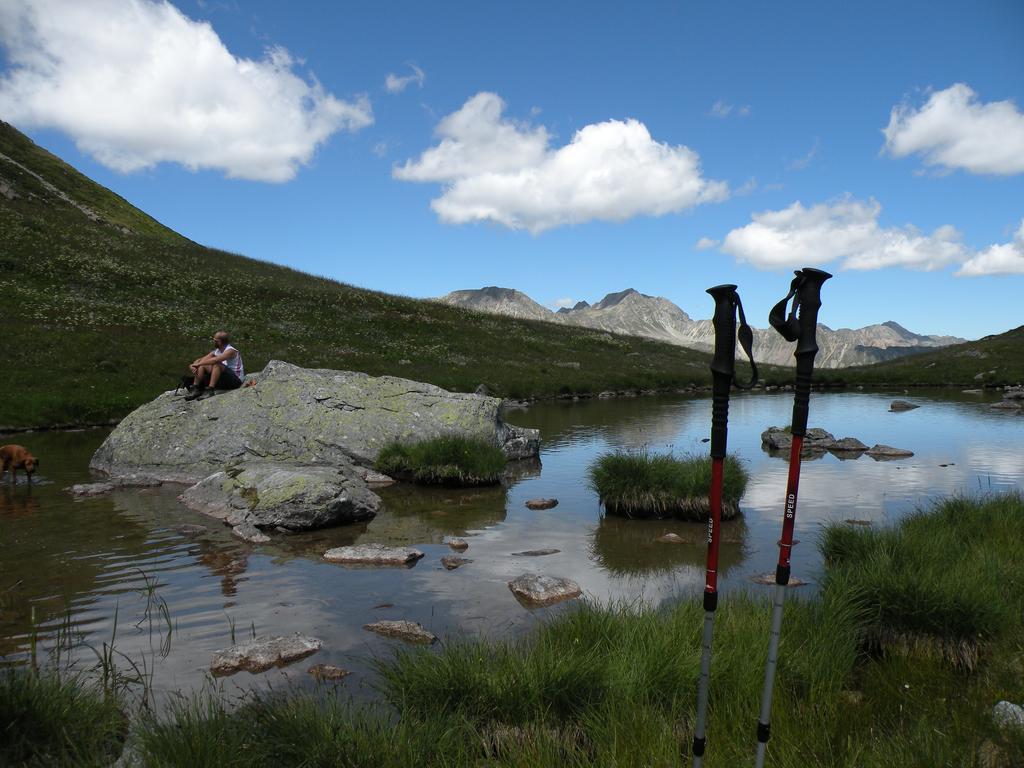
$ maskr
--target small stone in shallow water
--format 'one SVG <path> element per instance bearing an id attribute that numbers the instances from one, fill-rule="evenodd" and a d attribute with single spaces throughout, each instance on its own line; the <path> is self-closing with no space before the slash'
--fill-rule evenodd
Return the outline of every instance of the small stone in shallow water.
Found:
<path id="1" fill-rule="evenodd" d="M 558 500 L 553 498 L 539 498 L 529 500 L 525 503 L 527 507 L 532 510 L 543 510 L 550 509 L 558 505 Z"/>
<path id="2" fill-rule="evenodd" d="M 678 544 L 686 543 L 685 539 L 677 534 L 673 533 L 667 533 L 654 540 L 658 542 Z"/>
<path id="3" fill-rule="evenodd" d="M 403 640 L 408 642 L 426 644 L 431 644 L 437 641 L 437 637 L 417 623 L 404 620 L 383 620 L 364 625 L 364 629 L 384 636 Z"/>
<path id="4" fill-rule="evenodd" d="M 749 577 L 749 580 L 756 584 L 776 586 L 775 573 L 764 573 L 766 574 L 753 575 Z M 790 576 L 787 587 L 798 587 L 806 585 L 806 581 Z"/>
<path id="5" fill-rule="evenodd" d="M 895 412 L 912 410 L 921 407 L 918 405 L 902 400 L 894 400 L 890 405 L 890 411 Z"/>
<path id="6" fill-rule="evenodd" d="M 446 542 L 451 549 L 458 551 L 465 551 L 469 546 L 465 539 L 457 537 L 446 537 L 444 541 Z"/>
<path id="7" fill-rule="evenodd" d="M 536 574 L 523 574 L 508 583 L 508 587 L 519 601 L 529 605 L 544 606 L 579 597 L 582 593 L 580 586 L 570 579 Z"/>
<path id="8" fill-rule="evenodd" d="M 543 549 L 529 550 L 512 553 L 512 556 L 525 556 L 532 557 L 545 556 L 559 553 L 560 549 L 550 548 L 541 548 Z"/>
<path id="9" fill-rule="evenodd" d="M 405 565 L 414 563 L 424 556 L 423 552 L 413 548 L 403 547 L 390 547 L 378 544 L 368 544 L 364 545 L 340 547 L 331 549 L 324 553 L 324 559 L 333 562 L 349 564 L 384 565 Z"/>
<path id="10" fill-rule="evenodd" d="M 182 535 L 191 537 L 206 534 L 209 530 L 206 526 L 194 524 L 183 524 L 175 528 L 176 532 Z"/>
<path id="11" fill-rule="evenodd" d="M 473 562 L 471 559 L 469 559 L 453 555 L 448 555 L 441 558 L 441 564 L 448 570 L 453 570 L 465 564 Z"/>
<path id="12" fill-rule="evenodd" d="M 906 449 L 902 449 L 882 444 L 877 444 L 866 451 L 867 455 L 871 456 L 872 458 L 879 459 L 910 457 L 914 456 L 914 452 Z"/>
<path id="13" fill-rule="evenodd" d="M 872 525 L 872 521 L 868 520 L 858 519 L 846 519 L 844 522 L 851 525 L 864 526 L 868 526 Z"/>
<path id="14" fill-rule="evenodd" d="M 349 670 L 332 665 L 324 664 L 318 664 L 312 666 L 306 671 L 317 680 L 325 681 L 339 681 L 351 674 Z"/>
<path id="15" fill-rule="evenodd" d="M 77 497 L 88 497 L 100 495 L 114 491 L 114 484 L 107 482 L 97 482 L 99 483 L 79 484 L 72 485 L 68 490 L 71 494 Z"/>
<path id="16" fill-rule="evenodd" d="M 243 523 L 232 527 L 232 533 L 233 535 L 249 543 L 256 544 L 266 543 L 272 540 L 270 537 L 263 533 L 255 526 L 249 523 Z"/>
<path id="17" fill-rule="evenodd" d="M 318 639 L 297 634 L 290 636 L 280 636 L 269 638 L 258 638 L 215 652 L 211 662 L 211 672 L 218 676 L 233 674 L 241 670 L 257 673 L 262 672 L 274 666 L 282 666 L 310 655 L 320 650 L 322 642 Z"/>

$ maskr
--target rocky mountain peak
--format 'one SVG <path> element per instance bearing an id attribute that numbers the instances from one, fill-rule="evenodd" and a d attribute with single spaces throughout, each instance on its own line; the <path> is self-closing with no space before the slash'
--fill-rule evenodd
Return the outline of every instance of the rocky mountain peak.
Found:
<path id="1" fill-rule="evenodd" d="M 651 298 L 640 293 L 632 288 L 628 288 L 622 291 L 607 294 L 601 301 L 592 306 L 593 309 L 607 309 L 617 305 L 627 298 L 633 296 L 640 296 L 646 298 Z"/>

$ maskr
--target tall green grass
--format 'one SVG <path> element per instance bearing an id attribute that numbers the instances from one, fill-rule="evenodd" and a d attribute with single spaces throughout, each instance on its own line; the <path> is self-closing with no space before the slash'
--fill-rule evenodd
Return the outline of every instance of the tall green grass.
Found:
<path id="1" fill-rule="evenodd" d="M 706 518 L 709 513 L 708 495 L 711 481 L 712 460 L 708 457 L 689 456 L 678 458 L 670 454 L 651 454 L 647 452 L 618 452 L 603 453 L 588 468 L 590 487 L 597 493 L 608 512 L 633 517 L 672 517 L 695 520 Z M 722 515 L 727 519 L 736 516 L 739 511 L 738 502 L 746 487 L 748 476 L 744 466 L 733 456 L 726 456 L 724 472 Z"/>
<path id="2" fill-rule="evenodd" d="M 975 665 L 980 648 L 1006 628 L 1019 622 L 1024 605 L 1024 541 L 1022 535 L 1021 498 L 1012 494 L 979 499 L 953 498 L 903 519 L 897 527 L 877 530 L 834 525 L 825 530 L 821 547 L 827 566 L 825 588 L 852 593 L 868 613 L 862 629 L 868 644 L 872 648 L 930 650 L 967 666 Z"/>
<path id="3" fill-rule="evenodd" d="M 0 766 L 101 766 L 111 764 L 121 752 L 128 730 L 128 723 L 117 698 L 103 694 L 99 687 L 78 677 L 59 678 L 55 673 L 39 674 L 26 670 L 8 669 L 0 672 Z"/>
<path id="4" fill-rule="evenodd" d="M 452 486 L 494 485 L 498 483 L 507 461 L 501 449 L 483 440 L 470 438 L 459 435 L 448 435 L 413 443 L 392 442 L 382 448 L 375 462 L 375 469 L 399 479 L 408 479 L 419 483 Z"/>

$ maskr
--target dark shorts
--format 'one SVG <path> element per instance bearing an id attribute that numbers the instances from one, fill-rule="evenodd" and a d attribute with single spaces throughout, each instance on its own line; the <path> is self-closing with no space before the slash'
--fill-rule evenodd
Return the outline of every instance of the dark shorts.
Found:
<path id="1" fill-rule="evenodd" d="M 232 370 L 226 366 L 222 365 L 220 375 L 214 389 L 231 390 L 241 387 L 242 382 Z"/>

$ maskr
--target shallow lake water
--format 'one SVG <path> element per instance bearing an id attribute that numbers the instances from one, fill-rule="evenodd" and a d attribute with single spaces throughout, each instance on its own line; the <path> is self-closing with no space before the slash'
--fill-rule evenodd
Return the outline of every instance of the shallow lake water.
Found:
<path id="1" fill-rule="evenodd" d="M 96 660 L 91 650 L 111 642 L 150 676 L 156 698 L 205 685 L 212 652 L 253 636 L 299 632 L 321 638 L 324 648 L 308 660 L 258 675 L 242 673 L 218 682 L 227 689 L 280 685 L 282 676 L 301 686 L 313 685 L 305 670 L 312 662 L 337 664 L 355 671 L 342 685 L 358 697 L 372 695 L 372 659 L 385 658 L 400 644 L 365 631 L 362 624 L 379 619 L 408 619 L 422 623 L 446 642 L 465 636 L 512 637 L 566 608 L 524 609 L 507 589 L 507 581 L 528 571 L 573 578 L 594 601 L 651 602 L 700 598 L 705 550 L 702 524 L 605 518 L 586 480 L 587 465 L 601 452 L 622 448 L 704 454 L 710 426 L 710 398 L 669 396 L 540 404 L 506 414 L 510 422 L 542 429 L 541 463 L 519 467 L 503 487 L 456 491 L 397 486 L 381 490 L 386 510 L 366 524 L 285 537 L 255 547 L 236 540 L 222 524 L 186 509 L 175 499 L 181 486 L 125 490 L 101 497 L 74 501 L 64 489 L 73 483 L 89 481 L 88 460 L 107 432 L 29 433 L 0 441 L 22 443 L 42 459 L 36 485 L 0 486 L 0 662 L 27 664 L 33 651 L 42 662 L 63 641 L 83 669 Z M 802 593 L 812 595 L 822 566 L 816 545 L 823 524 L 854 520 L 883 526 L 939 497 L 954 493 L 1001 492 L 1024 487 L 1024 416 L 988 408 L 998 396 L 916 391 L 912 394 L 814 393 L 810 422 L 835 434 L 910 449 L 915 456 L 891 461 L 841 460 L 829 454 L 802 464 L 793 575 L 808 582 Z M 774 571 L 789 456 L 771 456 L 761 448 L 760 433 L 769 426 L 789 424 L 791 394 L 734 395 L 730 408 L 729 447 L 749 469 L 750 481 L 741 502 L 742 518 L 725 526 L 721 568 L 723 590 L 767 590 L 749 577 Z M 352 568 L 321 561 L 328 547 L 370 542 L 416 546 L 427 555 L 411 568 Z M 447 534 L 465 537 L 472 562 L 450 572 L 440 565 Z M 555 496 L 559 506 L 543 512 L 526 509 L 526 499 Z M 916 410 L 892 414 L 887 407 L 895 396 L 922 405 Z M 691 544 L 663 544 L 654 540 L 671 530 Z M 514 553 L 541 548 L 557 548 L 559 553 L 533 558 Z"/>

